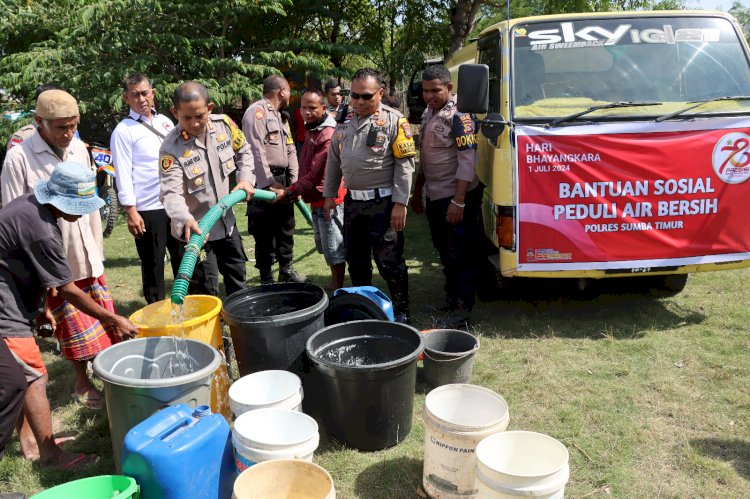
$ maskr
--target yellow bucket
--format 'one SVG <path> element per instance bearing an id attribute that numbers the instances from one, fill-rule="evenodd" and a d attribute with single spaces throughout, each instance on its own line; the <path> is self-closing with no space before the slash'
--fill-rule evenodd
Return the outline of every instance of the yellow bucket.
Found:
<path id="1" fill-rule="evenodd" d="M 139 337 L 169 336 L 174 335 L 182 336 L 209 344 L 221 351 L 223 346 L 219 316 L 222 306 L 221 300 L 217 297 L 205 295 L 189 295 L 185 297 L 182 324 L 173 324 L 171 315 L 172 304 L 169 299 L 153 303 L 135 312 L 130 316 L 130 320 L 139 327 Z"/>
<path id="2" fill-rule="evenodd" d="M 219 298 L 207 295 L 189 295 L 185 297 L 183 312 L 183 320 L 181 324 L 174 324 L 172 317 L 172 305 L 171 300 L 167 299 L 147 305 L 133 313 L 129 318 L 139 329 L 138 337 L 173 336 L 183 337 L 203 342 L 212 346 L 223 354 L 223 344 L 220 321 L 220 313 L 223 305 Z M 228 400 L 228 388 L 231 383 L 228 376 L 226 363 L 224 361 L 219 367 L 212 382 L 211 409 L 216 413 L 221 413 L 228 421 L 232 412 Z"/>

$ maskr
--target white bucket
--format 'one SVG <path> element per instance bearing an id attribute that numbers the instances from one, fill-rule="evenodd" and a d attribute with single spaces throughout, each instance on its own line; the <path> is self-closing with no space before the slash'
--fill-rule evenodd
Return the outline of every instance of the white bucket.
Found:
<path id="1" fill-rule="evenodd" d="M 232 499 L 336 499 L 336 494 L 334 484 L 330 474 L 323 468 L 315 464 L 297 460 L 277 460 L 258 464 L 242 472 L 235 481 Z"/>
<path id="2" fill-rule="evenodd" d="M 569 478 L 568 451 L 564 445 L 555 439 L 545 434 L 525 431 L 510 431 L 486 437 L 476 448 L 477 464 L 476 475 L 479 498 L 512 498 L 523 496 L 552 499 L 563 499 L 564 489 Z"/>
<path id="3" fill-rule="evenodd" d="M 423 415 L 425 426 L 425 443 L 423 477 L 423 487 L 429 496 L 435 498 L 445 498 L 464 497 L 476 494 L 475 475 L 476 460 L 475 449 L 478 443 L 484 438 L 495 433 L 502 432 L 507 428 L 509 421 L 508 405 L 500 395 L 486 388 L 468 384 L 448 384 L 432 390 L 426 397 Z"/>
<path id="4" fill-rule="evenodd" d="M 237 471 L 241 472 L 259 462 L 281 459 L 298 459 L 311 462 L 313 454 L 319 443 L 318 425 L 314 419 L 304 413 L 290 410 L 270 409 L 257 409 L 243 414 L 235 420 L 232 435 L 232 441 L 234 448 L 234 460 Z"/>
<path id="5" fill-rule="evenodd" d="M 236 417 L 248 411 L 264 408 L 273 408 L 300 411 L 304 394 L 300 378 L 293 373 L 282 370 L 267 370 L 250 374 L 239 379 L 231 385 L 228 392 L 231 408 Z"/>

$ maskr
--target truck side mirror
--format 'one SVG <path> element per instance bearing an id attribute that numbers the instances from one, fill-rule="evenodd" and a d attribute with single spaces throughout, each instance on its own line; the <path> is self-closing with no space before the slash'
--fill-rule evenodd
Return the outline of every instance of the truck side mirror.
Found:
<path id="1" fill-rule="evenodd" d="M 506 122 L 500 113 L 489 113 L 484 120 L 477 120 L 481 127 L 481 133 L 491 141 L 495 142 L 505 128 Z"/>
<path id="2" fill-rule="evenodd" d="M 483 114 L 487 113 L 489 102 L 489 66 L 482 64 L 463 64 L 459 67 L 458 80 L 457 107 L 460 112 L 465 113 Z"/>

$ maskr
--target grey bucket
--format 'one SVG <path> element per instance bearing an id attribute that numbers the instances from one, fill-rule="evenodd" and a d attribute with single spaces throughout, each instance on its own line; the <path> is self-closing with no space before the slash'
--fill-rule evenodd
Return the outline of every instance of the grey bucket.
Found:
<path id="1" fill-rule="evenodd" d="M 450 329 L 437 329 L 424 333 L 425 347 L 423 358 L 423 372 L 426 382 L 433 387 L 457 383 L 470 383 L 475 357 L 475 353 L 479 348 L 479 339 L 468 332 Z"/>
<path id="2" fill-rule="evenodd" d="M 130 429 L 164 407 L 177 404 L 186 404 L 193 407 L 211 404 L 211 380 L 221 361 L 221 356 L 217 350 L 209 345 L 195 340 L 185 339 L 191 372 L 185 375 L 170 377 L 170 361 L 175 357 L 173 337 L 150 337 L 126 341 L 113 345 L 99 354 L 93 362 L 94 373 L 104 381 L 104 390 L 115 464 L 118 474 L 120 470 L 119 454 L 125 437 Z"/>

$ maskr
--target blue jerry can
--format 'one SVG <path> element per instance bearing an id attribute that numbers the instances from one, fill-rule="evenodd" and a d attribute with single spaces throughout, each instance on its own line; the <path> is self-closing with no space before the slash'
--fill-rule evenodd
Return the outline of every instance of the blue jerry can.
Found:
<path id="1" fill-rule="evenodd" d="M 173 499 L 189 497 L 193 499 L 230 499 L 236 474 L 232 456 L 231 434 L 229 425 L 221 415 L 211 413 L 209 406 L 199 406 L 193 409 L 183 403 L 168 407 L 154 414 L 130 430 L 125 438 L 121 454 L 121 473 L 135 479 L 140 487 L 142 499 Z"/>

